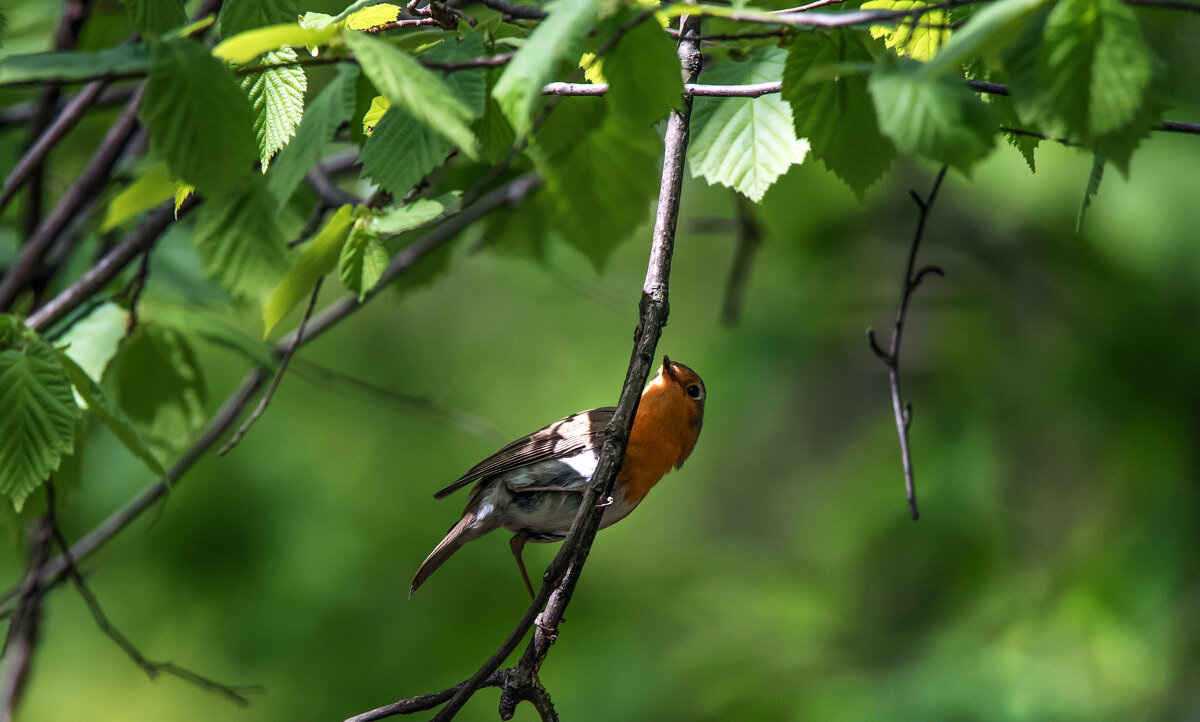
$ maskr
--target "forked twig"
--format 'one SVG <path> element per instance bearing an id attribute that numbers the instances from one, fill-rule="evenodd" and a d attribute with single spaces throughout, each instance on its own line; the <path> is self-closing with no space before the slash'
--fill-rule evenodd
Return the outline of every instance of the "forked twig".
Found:
<path id="1" fill-rule="evenodd" d="M 916 270 L 916 258 L 929 214 L 948 168 L 943 166 L 936 178 L 928 197 L 924 200 L 910 189 L 910 194 L 919 209 L 919 219 L 909 253 L 901 298 L 893 328 L 889 351 L 883 350 L 878 343 L 873 327 L 867 328 L 867 336 L 871 349 L 888 369 L 894 415 L 901 448 L 906 494 L 913 521 L 919 519 L 908 431 L 912 420 L 912 405 L 903 401 L 899 373 L 899 353 L 908 308 L 912 295 L 927 275 L 932 274 L 944 276 L 944 271 L 936 265 L 927 265 Z"/>

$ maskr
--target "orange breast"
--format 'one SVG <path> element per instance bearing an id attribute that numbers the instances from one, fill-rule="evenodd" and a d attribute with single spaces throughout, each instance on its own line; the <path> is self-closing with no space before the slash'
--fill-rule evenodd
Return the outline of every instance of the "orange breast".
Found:
<path id="1" fill-rule="evenodd" d="M 623 487 L 626 502 L 637 505 L 661 478 L 673 467 L 683 462 L 691 450 L 699 430 L 699 420 L 695 406 L 672 385 L 667 387 L 649 387 L 641 398 L 624 459 L 616 484 Z"/>

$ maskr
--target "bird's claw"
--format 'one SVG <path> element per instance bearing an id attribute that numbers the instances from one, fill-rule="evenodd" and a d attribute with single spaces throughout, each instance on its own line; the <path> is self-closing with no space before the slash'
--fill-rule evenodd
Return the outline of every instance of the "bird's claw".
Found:
<path id="1" fill-rule="evenodd" d="M 607 496 L 605 499 L 597 504 L 597 508 L 602 508 L 607 507 L 613 504 L 614 500 L 612 496 Z"/>
<path id="2" fill-rule="evenodd" d="M 552 644 L 557 639 L 557 630 L 543 622 L 544 611 L 543 613 L 539 613 L 535 619 L 535 624 L 546 636 Z"/>

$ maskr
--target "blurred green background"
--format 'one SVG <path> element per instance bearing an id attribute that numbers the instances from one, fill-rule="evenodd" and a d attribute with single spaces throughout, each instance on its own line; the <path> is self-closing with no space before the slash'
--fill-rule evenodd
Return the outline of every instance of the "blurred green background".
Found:
<path id="1" fill-rule="evenodd" d="M 860 202 L 817 164 L 794 167 L 757 209 L 765 232 L 736 325 L 720 323 L 724 289 L 736 243 L 732 233 L 711 232 L 711 219 L 737 216 L 731 191 L 688 181 L 673 268 L 670 321 L 658 349 L 702 374 L 710 394 L 703 434 L 687 465 L 665 478 L 633 516 L 601 534 L 541 676 L 565 720 L 895 719 L 1200 719 L 1200 345 L 1194 328 L 1200 306 L 1200 139 L 1156 133 L 1135 156 L 1128 182 L 1110 169 L 1079 235 L 1073 228 L 1092 159 L 1055 145 L 1040 148 L 1035 176 L 1011 148 L 999 148 L 969 179 L 950 173 L 931 217 L 920 259 L 948 272 L 922 286 L 913 303 L 902 358 L 922 519 L 909 521 L 885 369 L 866 346 L 864 328 L 890 329 L 917 214 L 907 190 L 926 195 L 936 170 L 901 163 Z M 649 242 L 648 230 L 620 248 L 603 274 L 560 243 L 543 264 L 471 249 L 475 237 L 461 239 L 448 272 L 428 288 L 385 295 L 301 352 L 307 361 L 486 420 L 500 437 L 490 438 L 376 393 L 288 374 L 264 417 L 228 457 L 205 456 L 164 504 L 83 564 L 110 618 L 153 660 L 170 660 L 225 682 L 267 688 L 246 710 L 169 677 L 151 683 L 96 627 L 77 593 L 64 586 L 50 595 L 22 720 L 339 720 L 401 697 L 447 688 L 470 674 L 505 638 L 528 601 L 502 534 L 466 546 L 408 601 L 411 574 L 460 512 L 465 495 L 437 502 L 430 495 L 500 444 L 576 410 L 615 403 L 628 359 Z M 148 482 L 146 471 L 102 429 L 93 429 L 83 459 L 83 485 L 66 492 L 60 516 L 69 539 L 84 533 Z M 247 369 L 238 355 L 200 345 L 212 411 Z M 170 238 L 157 253 L 151 292 L 172 295 L 173 270 L 194 264 L 182 238 Z M 461 719 L 495 719 L 496 693 L 485 689 L 468 705 Z M 22 573 L 23 550 L 0 545 L 0 570 L 7 586 Z M 531 569 L 546 564 L 557 547 L 533 544 L 525 553 Z M 68 152 L 85 158 L 87 133 L 103 132 L 103 115 Z M 1171 108 L 1167 118 L 1197 120 L 1195 104 Z M 3 134 L 7 164 L 21 134 Z M 237 317 L 257 335 L 253 310 Z M 68 183 L 70 160 L 51 182 Z"/>

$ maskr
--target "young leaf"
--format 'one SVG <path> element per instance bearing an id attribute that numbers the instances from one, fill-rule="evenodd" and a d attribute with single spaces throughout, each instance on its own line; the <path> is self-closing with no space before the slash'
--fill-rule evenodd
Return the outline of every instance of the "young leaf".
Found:
<path id="1" fill-rule="evenodd" d="M 339 278 L 348 290 L 357 294 L 360 302 L 378 284 L 389 261 L 388 255 L 379 242 L 376 236 L 361 228 L 355 228 L 341 250 L 338 265 Z"/>
<path id="2" fill-rule="evenodd" d="M 225 0 L 222 4 L 217 20 L 221 37 L 228 38 L 245 31 L 269 25 L 284 23 L 295 23 L 299 13 L 299 0 Z"/>
<path id="3" fill-rule="evenodd" d="M 276 68 L 246 75 L 240 85 L 248 97 L 255 112 L 254 130 L 257 138 L 262 169 L 266 171 L 273 156 L 289 142 L 301 120 L 304 110 L 304 97 L 307 87 L 307 79 L 304 69 L 298 66 Z M 297 53 L 286 47 L 279 50 L 268 52 L 263 59 L 263 65 L 279 64 L 297 60 Z"/>
<path id="4" fill-rule="evenodd" d="M 362 127 L 363 125 L 363 134 L 368 137 L 372 134 L 375 127 L 380 121 L 390 107 L 390 103 L 385 96 L 375 96 L 372 100 L 369 109 L 363 116 Z"/>
<path id="5" fill-rule="evenodd" d="M 101 231 L 109 231 L 151 209 L 164 201 L 174 197 L 174 182 L 165 163 L 159 162 L 151 166 L 144 174 L 118 194 L 110 201 L 101 227 Z"/>
<path id="6" fill-rule="evenodd" d="M 223 199 L 211 199 L 199 208 L 192 243 L 203 263 L 205 274 L 239 297 L 260 300 L 273 289 L 287 268 L 281 234 L 276 224 L 274 208 L 265 192 L 258 186 L 242 196 Z"/>
<path id="7" fill-rule="evenodd" d="M 476 141 L 468 126 L 473 117 L 472 111 L 434 74 L 417 63 L 413 58 L 384 41 L 362 33 L 348 32 L 345 36 L 347 44 L 354 53 L 364 72 L 393 105 L 393 109 L 402 108 L 416 121 L 455 145 L 473 159 L 476 155 Z"/>
<path id="8" fill-rule="evenodd" d="M 873 38 L 884 38 L 886 47 L 895 49 L 898 54 L 909 56 L 917 60 L 926 61 L 934 57 L 940 46 L 944 44 L 949 34 L 947 12 L 942 8 L 928 9 L 929 4 L 920 0 L 868 0 L 860 5 L 862 10 L 913 11 L 915 15 L 903 18 L 897 22 L 895 27 L 885 26 L 873 26 L 869 29 Z"/>
<path id="9" fill-rule="evenodd" d="M 359 154 L 363 176 L 368 177 L 397 196 L 402 196 L 433 169 L 443 164 L 452 149 L 452 145 L 425 125 L 417 122 L 401 108 L 392 106 L 378 123 Z"/>
<path id="10" fill-rule="evenodd" d="M 19 512 L 28 496 L 42 484 L 59 466 L 62 456 L 73 449 L 75 434 L 75 423 L 80 413 L 53 347 L 37 337 L 26 340 L 22 348 L 10 348 L 0 352 L 0 493 L 10 497 L 15 509 Z"/>
<path id="11" fill-rule="evenodd" d="M 87 372 L 74 362 L 70 355 L 60 350 L 58 356 L 66 376 L 88 410 L 101 420 L 127 449 L 146 464 L 151 471 L 160 476 L 166 476 L 167 472 L 158 459 L 146 444 L 123 412 L 109 400 L 98 384 Z"/>
<path id="12" fill-rule="evenodd" d="M 332 216 L 305 249 L 299 260 L 288 272 L 273 291 L 263 311 L 264 326 L 263 339 L 267 338 L 277 323 L 310 294 L 317 281 L 336 267 L 341 250 L 354 219 L 354 209 L 349 205 L 343 205 Z"/>
<path id="13" fill-rule="evenodd" d="M 159 449 L 173 449 L 187 443 L 204 422 L 205 387 L 201 370 L 192 348 L 178 331 L 144 320 L 127 340 L 113 363 L 112 378 L 119 406 L 130 419 L 142 428 L 149 443 Z"/>
<path id="14" fill-rule="evenodd" d="M 812 155 L 845 182 L 861 200 L 866 189 L 888 169 L 895 156 L 895 147 L 879 130 L 875 107 L 868 89 L 865 75 L 844 75 L 830 78 L 821 69 L 829 65 L 872 61 L 872 56 L 853 30 L 828 35 L 817 33 L 801 33 L 790 47 L 782 78 L 782 97 L 793 109 L 796 135 L 809 141 Z"/>
<path id="15" fill-rule="evenodd" d="M 387 210 L 381 214 L 372 218 L 369 223 L 369 231 L 382 235 L 395 235 L 421 226 L 441 216 L 447 207 L 456 202 L 455 195 L 447 194 L 436 199 L 417 199 L 403 206 Z"/>
<path id="16" fill-rule="evenodd" d="M 994 141 L 994 128 L 990 114 L 981 100 L 969 91 L 961 81 L 947 76 L 929 77 L 920 71 L 920 66 L 910 61 L 897 67 L 872 73 L 868 86 L 874 100 L 880 129 L 891 138 L 899 150 L 952 166 L 966 174 L 971 166 L 989 153 Z"/>
<path id="17" fill-rule="evenodd" d="M 796 139 L 791 108 L 780 97 L 765 96 L 758 98 L 697 98 L 694 105 L 690 154 L 692 176 L 734 188 L 752 200 L 759 201 L 768 189 L 792 164 L 801 162 L 808 148 L 808 142 Z M 780 78 L 784 68 L 786 51 L 773 47 L 760 49 L 744 62 L 728 62 L 702 75 L 702 82 L 717 84 L 743 84 L 765 82 Z"/>
<path id="18" fill-rule="evenodd" d="M 155 37 L 182 25 L 187 22 L 187 16 L 182 0 L 120 0 L 135 29 L 144 37 Z"/>
<path id="19" fill-rule="evenodd" d="M 124 337 L 129 316 L 128 312 L 110 301 L 96 307 L 84 318 L 75 323 L 57 342 L 66 347 L 66 352 L 84 371 L 90 378 L 101 381 L 109 362 L 117 352 L 120 343 Z"/>
<path id="20" fill-rule="evenodd" d="M 643 22 L 628 32 L 605 58 L 604 73 L 609 83 L 609 100 L 618 113 L 624 116 L 635 126 L 651 124 L 666 116 L 669 111 L 680 105 L 683 88 L 675 42 L 657 23 Z"/>
<path id="21" fill-rule="evenodd" d="M 401 9 L 398 5 L 384 3 L 368 7 L 350 14 L 345 21 L 345 26 L 351 30 L 364 30 L 396 21 L 400 17 Z"/>
<path id="22" fill-rule="evenodd" d="M 340 26 L 334 25 L 319 29 L 311 29 L 292 23 L 284 23 L 251 29 L 228 38 L 214 47 L 212 53 L 215 57 L 242 65 L 248 64 L 261 54 L 287 46 L 305 46 L 314 47 L 326 44 L 338 33 Z"/>
<path id="23" fill-rule="evenodd" d="M 355 103 L 355 85 L 358 74 L 357 66 L 340 64 L 337 76 L 324 88 L 308 106 L 292 140 L 279 154 L 273 163 L 267 182 L 268 192 L 281 207 L 290 199 L 306 174 L 318 160 L 339 127 L 351 117 Z"/>
<path id="24" fill-rule="evenodd" d="M 541 97 L 542 87 L 552 79 L 563 61 L 576 62 L 580 56 L 585 38 L 601 5 L 600 0 L 555 0 L 546 5 L 547 18 L 540 23 L 505 68 L 493 91 L 493 95 L 518 136 L 524 136 L 529 132 L 534 109 Z"/>
<path id="25" fill-rule="evenodd" d="M 253 175 L 252 160 L 258 156 L 257 146 L 252 128 L 254 119 L 249 103 L 223 65 L 209 54 L 202 45 L 190 39 L 176 39 L 154 44 L 153 61 L 141 106 L 141 115 L 149 130 L 151 145 L 157 156 L 167 162 L 174 176 L 193 184 L 211 198 L 243 188 Z"/>

